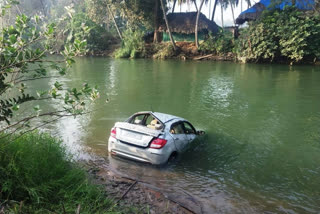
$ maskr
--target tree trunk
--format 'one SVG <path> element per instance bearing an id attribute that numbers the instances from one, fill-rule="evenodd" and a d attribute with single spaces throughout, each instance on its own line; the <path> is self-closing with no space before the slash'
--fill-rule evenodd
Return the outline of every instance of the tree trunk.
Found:
<path id="1" fill-rule="evenodd" d="M 112 12 L 110 8 L 109 9 L 109 5 L 107 5 L 107 8 L 111 16 L 114 23 L 119 36 L 122 41 L 123 39 L 123 38 L 117 24 L 114 17 Z"/>
<path id="2" fill-rule="evenodd" d="M 243 0 L 240 0 L 241 8 L 241 14 L 243 10 Z"/>
<path id="3" fill-rule="evenodd" d="M 233 22 L 235 26 L 235 20 L 234 13 L 234 9 L 232 3 L 230 3 L 232 14 Z"/>
<path id="4" fill-rule="evenodd" d="M 204 0 L 202 0 L 198 11 L 197 14 L 196 20 L 195 31 L 195 39 L 196 47 L 199 48 L 198 35 L 198 26 L 199 18 L 201 11 L 202 5 L 203 7 Z"/>
<path id="5" fill-rule="evenodd" d="M 248 8 L 248 10 L 251 6 L 251 1 L 249 0 L 247 0 Z"/>
<path id="6" fill-rule="evenodd" d="M 224 29 L 223 16 L 223 6 L 221 3 L 221 23 L 222 27 L 221 25 L 222 29 L 223 30 L 224 30 L 223 27 Z"/>
<path id="7" fill-rule="evenodd" d="M 193 1 L 196 9 L 197 12 L 198 10 L 198 9 L 197 5 L 196 0 Z"/>
<path id="8" fill-rule="evenodd" d="M 292 6 L 295 6 L 296 4 L 296 0 L 292 0 Z"/>
<path id="9" fill-rule="evenodd" d="M 164 7 L 163 0 L 160 0 L 162 10 L 166 25 L 169 35 L 171 42 L 175 51 L 177 50 L 177 48 L 172 36 L 169 24 L 167 19 L 166 12 Z"/>
<path id="10" fill-rule="evenodd" d="M 215 2 L 214 7 L 212 12 L 211 21 L 215 20 L 214 19 L 216 8 L 218 1 L 219 0 L 215 0 Z"/>
<path id="11" fill-rule="evenodd" d="M 211 0 L 209 0 L 209 14 L 208 12 L 209 16 L 208 19 L 210 19 L 211 5 Z"/>
<path id="12" fill-rule="evenodd" d="M 174 0 L 172 11 L 173 14 L 174 12 L 174 11 L 177 0 Z"/>
<path id="13" fill-rule="evenodd" d="M 154 37 L 153 42 L 155 43 L 159 43 L 160 41 L 160 37 L 159 39 L 160 35 L 158 30 L 159 28 L 159 0 L 155 0 L 154 16 L 154 28 L 155 26 L 154 33 Z"/>

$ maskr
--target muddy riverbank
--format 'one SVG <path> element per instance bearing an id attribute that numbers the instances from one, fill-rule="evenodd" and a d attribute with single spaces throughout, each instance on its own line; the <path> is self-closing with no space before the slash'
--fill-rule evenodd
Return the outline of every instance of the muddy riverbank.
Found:
<path id="1" fill-rule="evenodd" d="M 124 208 L 129 207 L 133 207 L 137 208 L 132 213 L 152 213 L 156 214 L 161 213 L 193 214 L 194 213 L 199 214 L 203 213 L 202 204 L 191 195 L 187 194 L 183 195 L 179 194 L 175 195 L 165 193 L 165 191 L 157 188 L 143 181 L 128 177 L 128 175 L 120 174 L 109 168 L 104 158 L 99 158 L 97 159 L 82 163 L 87 169 L 89 175 L 93 178 L 94 182 L 103 186 L 106 193 L 109 197 L 113 198 L 115 202 L 115 206 L 119 206 Z"/>

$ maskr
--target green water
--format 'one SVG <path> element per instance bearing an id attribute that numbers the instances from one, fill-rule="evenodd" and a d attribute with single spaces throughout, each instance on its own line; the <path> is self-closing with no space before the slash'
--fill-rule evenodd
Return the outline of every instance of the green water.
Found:
<path id="1" fill-rule="evenodd" d="M 75 119 L 66 119 L 58 123 L 53 130 L 75 149 L 80 151 L 84 147 L 88 146 L 91 152 L 106 158 L 106 164 L 121 173 L 144 180 L 160 188 L 176 194 L 187 192 L 203 203 L 203 211 L 209 213 L 320 213 L 320 67 L 307 66 L 267 65 L 244 65 L 231 63 L 134 60 L 117 60 L 106 58 L 79 58 L 71 73 L 62 79 L 68 85 L 80 85 L 83 81 L 99 86 L 101 98 L 90 107 L 93 112 L 81 118 Z M 168 113 L 186 118 L 198 128 L 206 131 L 207 135 L 192 144 L 186 153 L 182 154 L 178 162 L 163 168 L 148 166 L 129 161 L 117 160 L 107 156 L 106 145 L 110 130 L 114 122 L 124 120 L 136 111 L 150 110 Z M 83 154 L 84 159 L 90 157 Z"/>

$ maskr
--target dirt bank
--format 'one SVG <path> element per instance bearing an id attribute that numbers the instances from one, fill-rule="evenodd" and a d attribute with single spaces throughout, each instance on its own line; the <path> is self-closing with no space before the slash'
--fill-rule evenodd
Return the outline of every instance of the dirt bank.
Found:
<path id="1" fill-rule="evenodd" d="M 180 214 L 184 213 L 188 214 L 197 213 L 202 214 L 202 205 L 194 198 L 190 195 L 177 195 L 167 194 L 163 191 L 152 186 L 147 183 L 127 177 L 124 175 L 117 174 L 108 168 L 106 161 L 102 158 L 87 162 L 85 164 L 89 174 L 93 177 L 95 182 L 104 186 L 107 195 L 114 198 L 115 204 L 122 207 L 134 207 L 138 208 L 129 212 L 133 213 L 149 213 L 153 214 L 174 213 Z"/>
<path id="2" fill-rule="evenodd" d="M 194 42 L 176 42 L 176 45 L 178 49 L 177 51 L 174 51 L 173 48 L 170 43 L 166 42 L 168 43 L 160 43 L 156 44 L 152 43 L 146 43 L 145 46 L 146 53 L 145 56 L 146 58 L 163 59 L 170 59 L 193 60 L 202 60 L 225 61 L 234 61 L 236 56 L 232 53 L 227 53 L 223 55 L 218 55 L 205 53 L 201 51 L 196 47 Z"/>

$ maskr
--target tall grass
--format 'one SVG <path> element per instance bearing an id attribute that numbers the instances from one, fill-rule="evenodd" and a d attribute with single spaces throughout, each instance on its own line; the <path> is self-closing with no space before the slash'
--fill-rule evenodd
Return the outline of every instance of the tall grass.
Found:
<path id="1" fill-rule="evenodd" d="M 9 143 L 7 138 L 0 138 L 0 207 L 8 203 L 11 212 L 30 213 L 74 213 L 80 203 L 81 213 L 106 213 L 111 205 L 111 200 L 106 197 L 100 186 L 95 185 L 90 183 L 84 170 L 72 163 L 70 155 L 68 155 L 65 148 L 60 142 L 46 134 L 33 133 L 21 137 L 14 141 Z"/>

